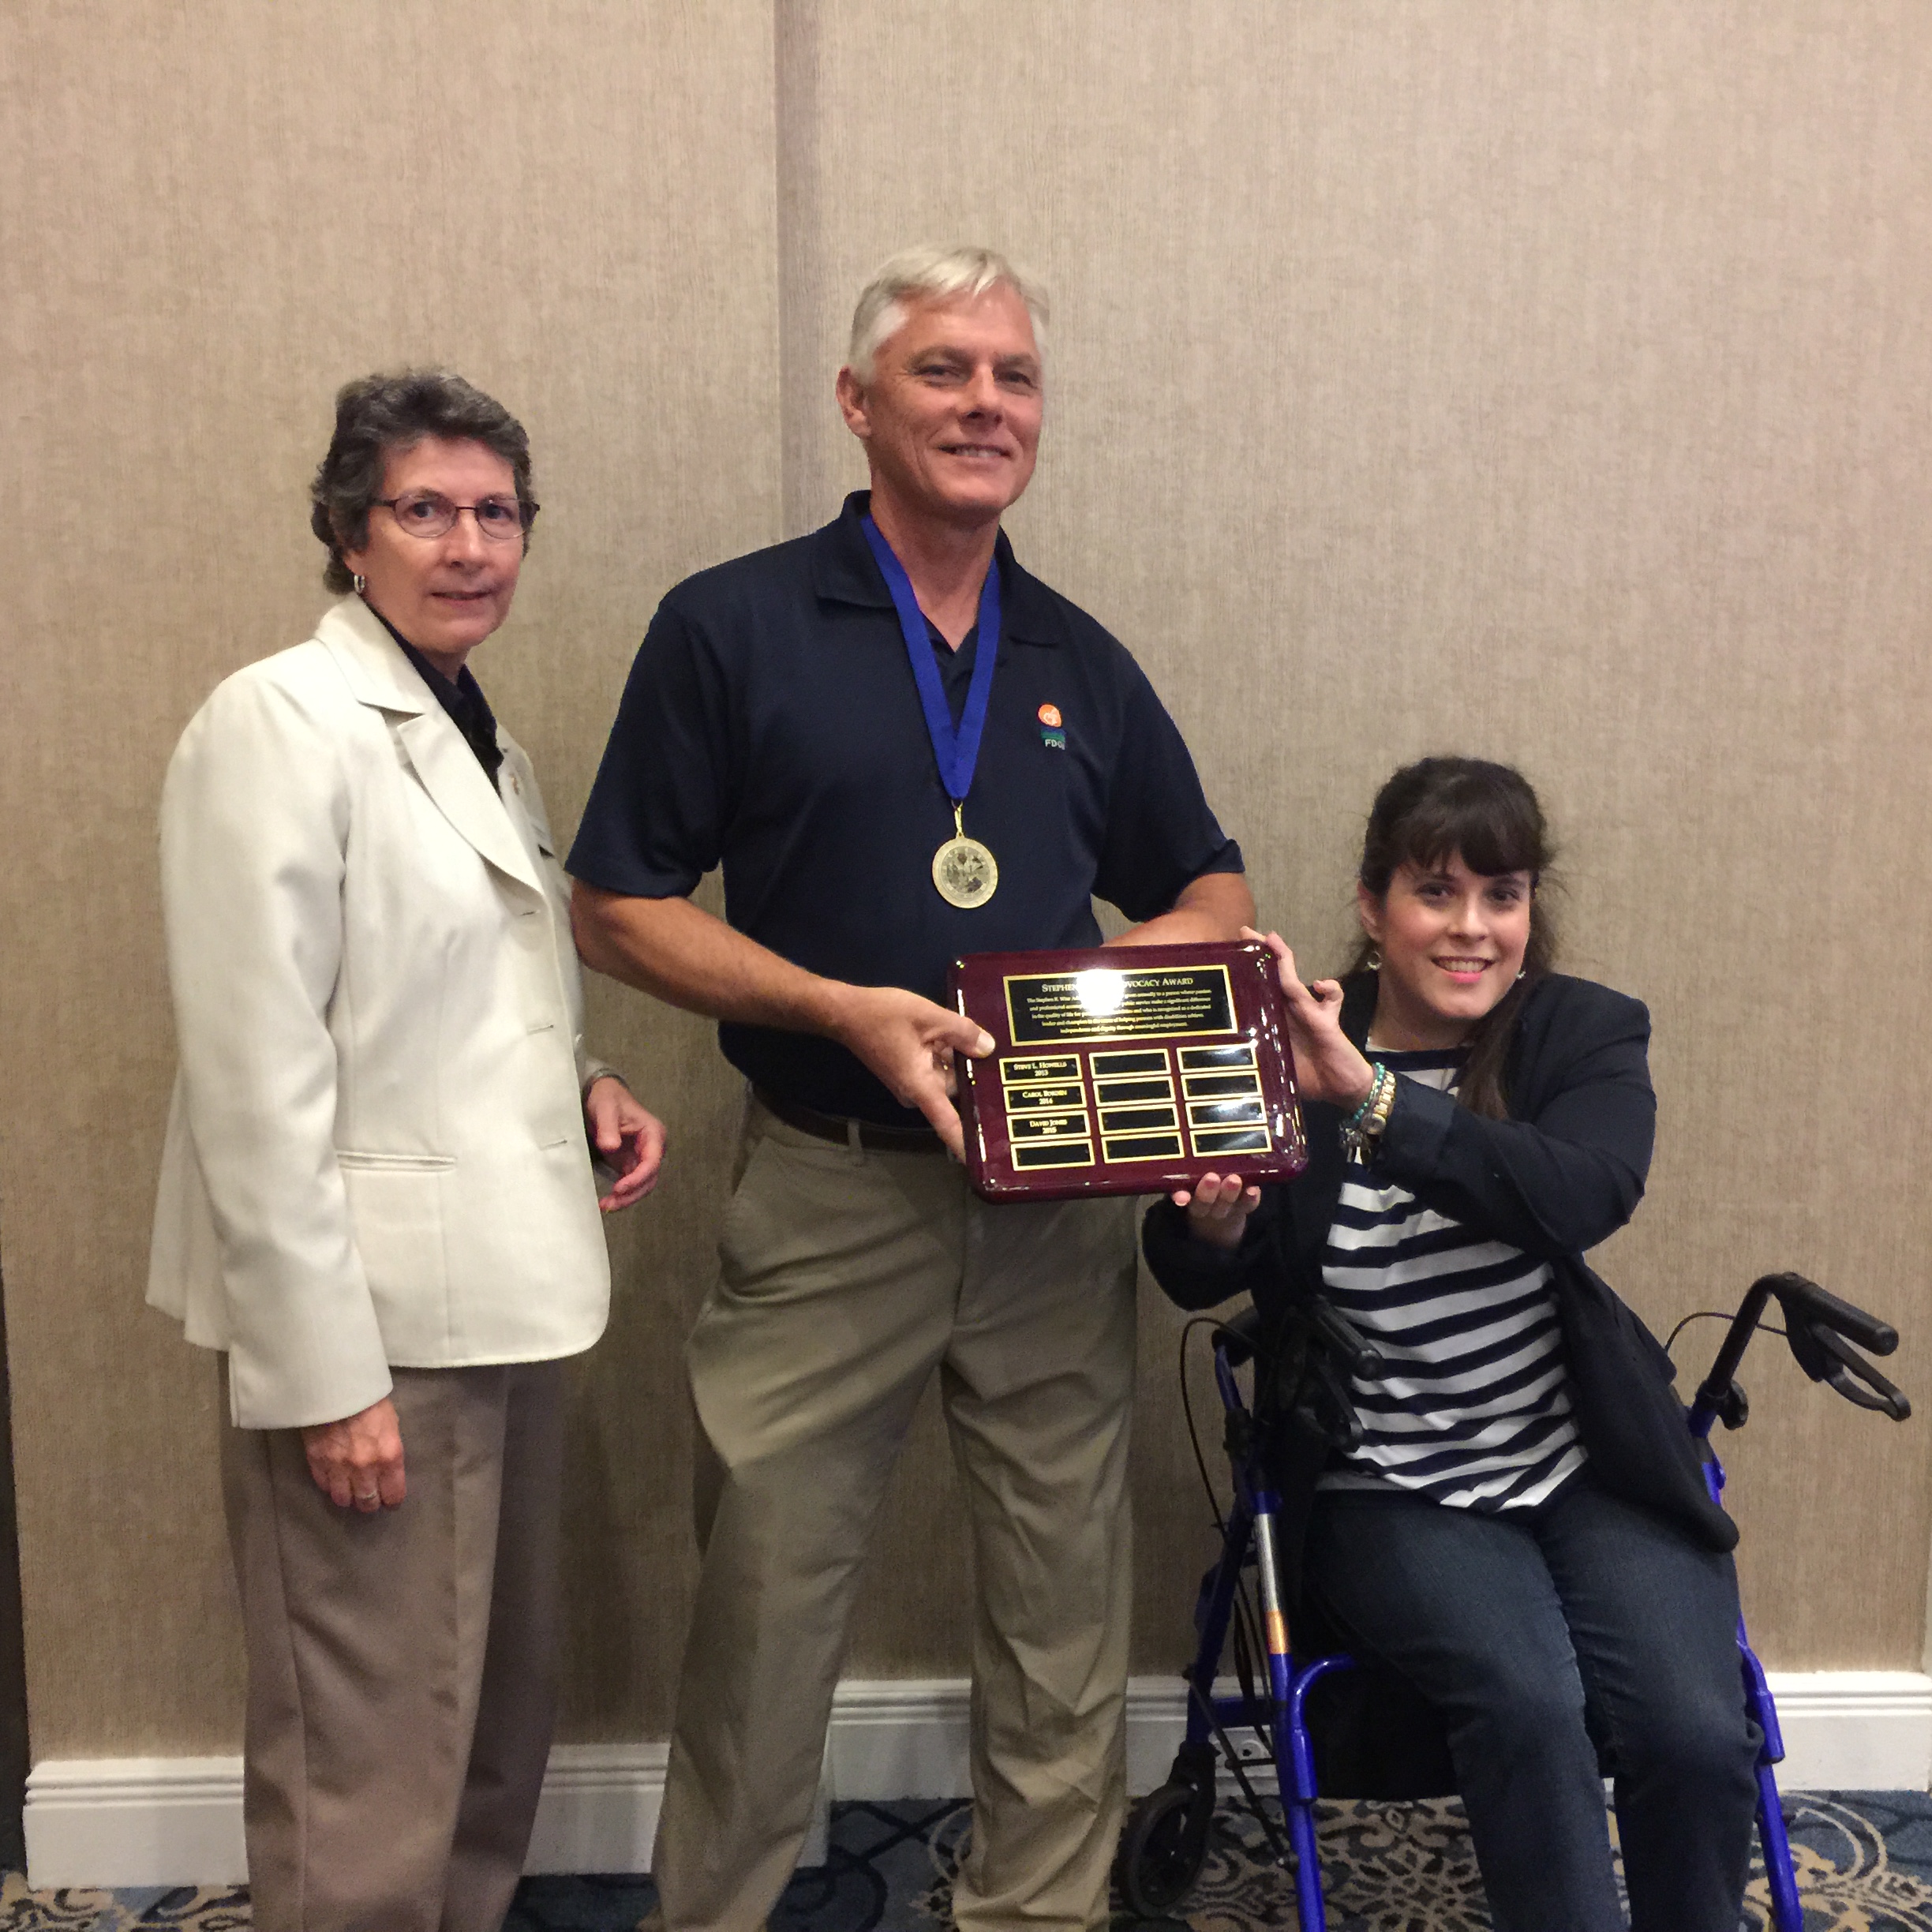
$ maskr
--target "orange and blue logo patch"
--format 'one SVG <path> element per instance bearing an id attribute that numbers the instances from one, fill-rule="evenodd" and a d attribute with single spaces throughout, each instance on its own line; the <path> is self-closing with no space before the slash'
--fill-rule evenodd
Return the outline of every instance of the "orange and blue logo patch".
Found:
<path id="1" fill-rule="evenodd" d="M 1067 743 L 1061 713 L 1057 706 L 1048 702 L 1040 705 L 1037 712 L 1043 743 L 1046 748 L 1064 750 Z"/>

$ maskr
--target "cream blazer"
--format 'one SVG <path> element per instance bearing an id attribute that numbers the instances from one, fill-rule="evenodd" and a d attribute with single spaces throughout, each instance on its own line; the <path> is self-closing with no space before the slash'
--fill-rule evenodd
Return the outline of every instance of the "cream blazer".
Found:
<path id="1" fill-rule="evenodd" d="M 554 1358 L 587 1349 L 605 1327 L 610 1280 L 582 1111 L 582 995 L 563 877 L 528 757 L 504 734 L 500 789 L 373 613 L 353 597 L 328 609 L 312 638 L 226 679 L 187 727 L 168 768 L 159 819 L 164 923 L 179 1054 L 152 1236 L 148 1300 L 182 1321 L 189 1342 L 228 1353 L 233 1420 L 242 1427 L 290 1427 L 353 1414 L 389 1391 L 391 1366 L 442 1367 Z"/>

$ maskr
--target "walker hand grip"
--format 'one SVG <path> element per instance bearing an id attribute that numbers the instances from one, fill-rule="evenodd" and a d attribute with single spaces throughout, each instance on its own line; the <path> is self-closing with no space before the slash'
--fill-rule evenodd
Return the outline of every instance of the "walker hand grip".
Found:
<path id="1" fill-rule="evenodd" d="M 1222 1350 L 1230 1368 L 1240 1367 L 1254 1356 L 1259 1346 L 1261 1319 L 1259 1309 L 1251 1306 L 1225 1322 L 1217 1324 L 1212 1333 L 1215 1345 Z"/>
<path id="2" fill-rule="evenodd" d="M 1788 1273 L 1767 1278 L 1766 1283 L 1784 1310 L 1788 1327 L 1801 1323 L 1812 1328 L 1834 1331 L 1877 1355 L 1889 1356 L 1898 1347 L 1898 1335 L 1894 1327 L 1834 1295 L 1799 1275 Z"/>
<path id="3" fill-rule="evenodd" d="M 1350 1322 L 1324 1299 L 1316 1298 L 1310 1305 L 1312 1324 L 1317 1335 L 1350 1374 L 1367 1380 L 1379 1379 L 1385 1367 L 1384 1357 Z"/>

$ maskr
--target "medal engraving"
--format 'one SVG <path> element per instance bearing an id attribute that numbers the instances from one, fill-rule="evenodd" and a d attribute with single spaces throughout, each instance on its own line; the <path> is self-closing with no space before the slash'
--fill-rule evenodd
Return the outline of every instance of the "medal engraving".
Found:
<path id="1" fill-rule="evenodd" d="M 961 835 L 945 842 L 934 854 L 930 871 L 936 889 L 949 904 L 962 909 L 972 909 L 985 904 L 998 889 L 998 865 L 990 851 L 977 840 Z"/>

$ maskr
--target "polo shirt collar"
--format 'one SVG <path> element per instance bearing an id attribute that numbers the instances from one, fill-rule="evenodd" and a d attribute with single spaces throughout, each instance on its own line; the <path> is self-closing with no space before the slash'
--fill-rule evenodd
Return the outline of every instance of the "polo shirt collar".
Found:
<path id="1" fill-rule="evenodd" d="M 811 562 L 814 589 L 819 599 L 871 608 L 893 609 L 892 597 L 863 531 L 863 520 L 869 508 L 870 491 L 861 490 L 848 496 L 839 518 L 813 534 Z M 995 560 L 1001 571 L 1002 631 L 1013 641 L 1051 646 L 1067 641 L 1065 621 L 1046 586 L 1018 564 L 1003 530 L 996 537 Z"/>

